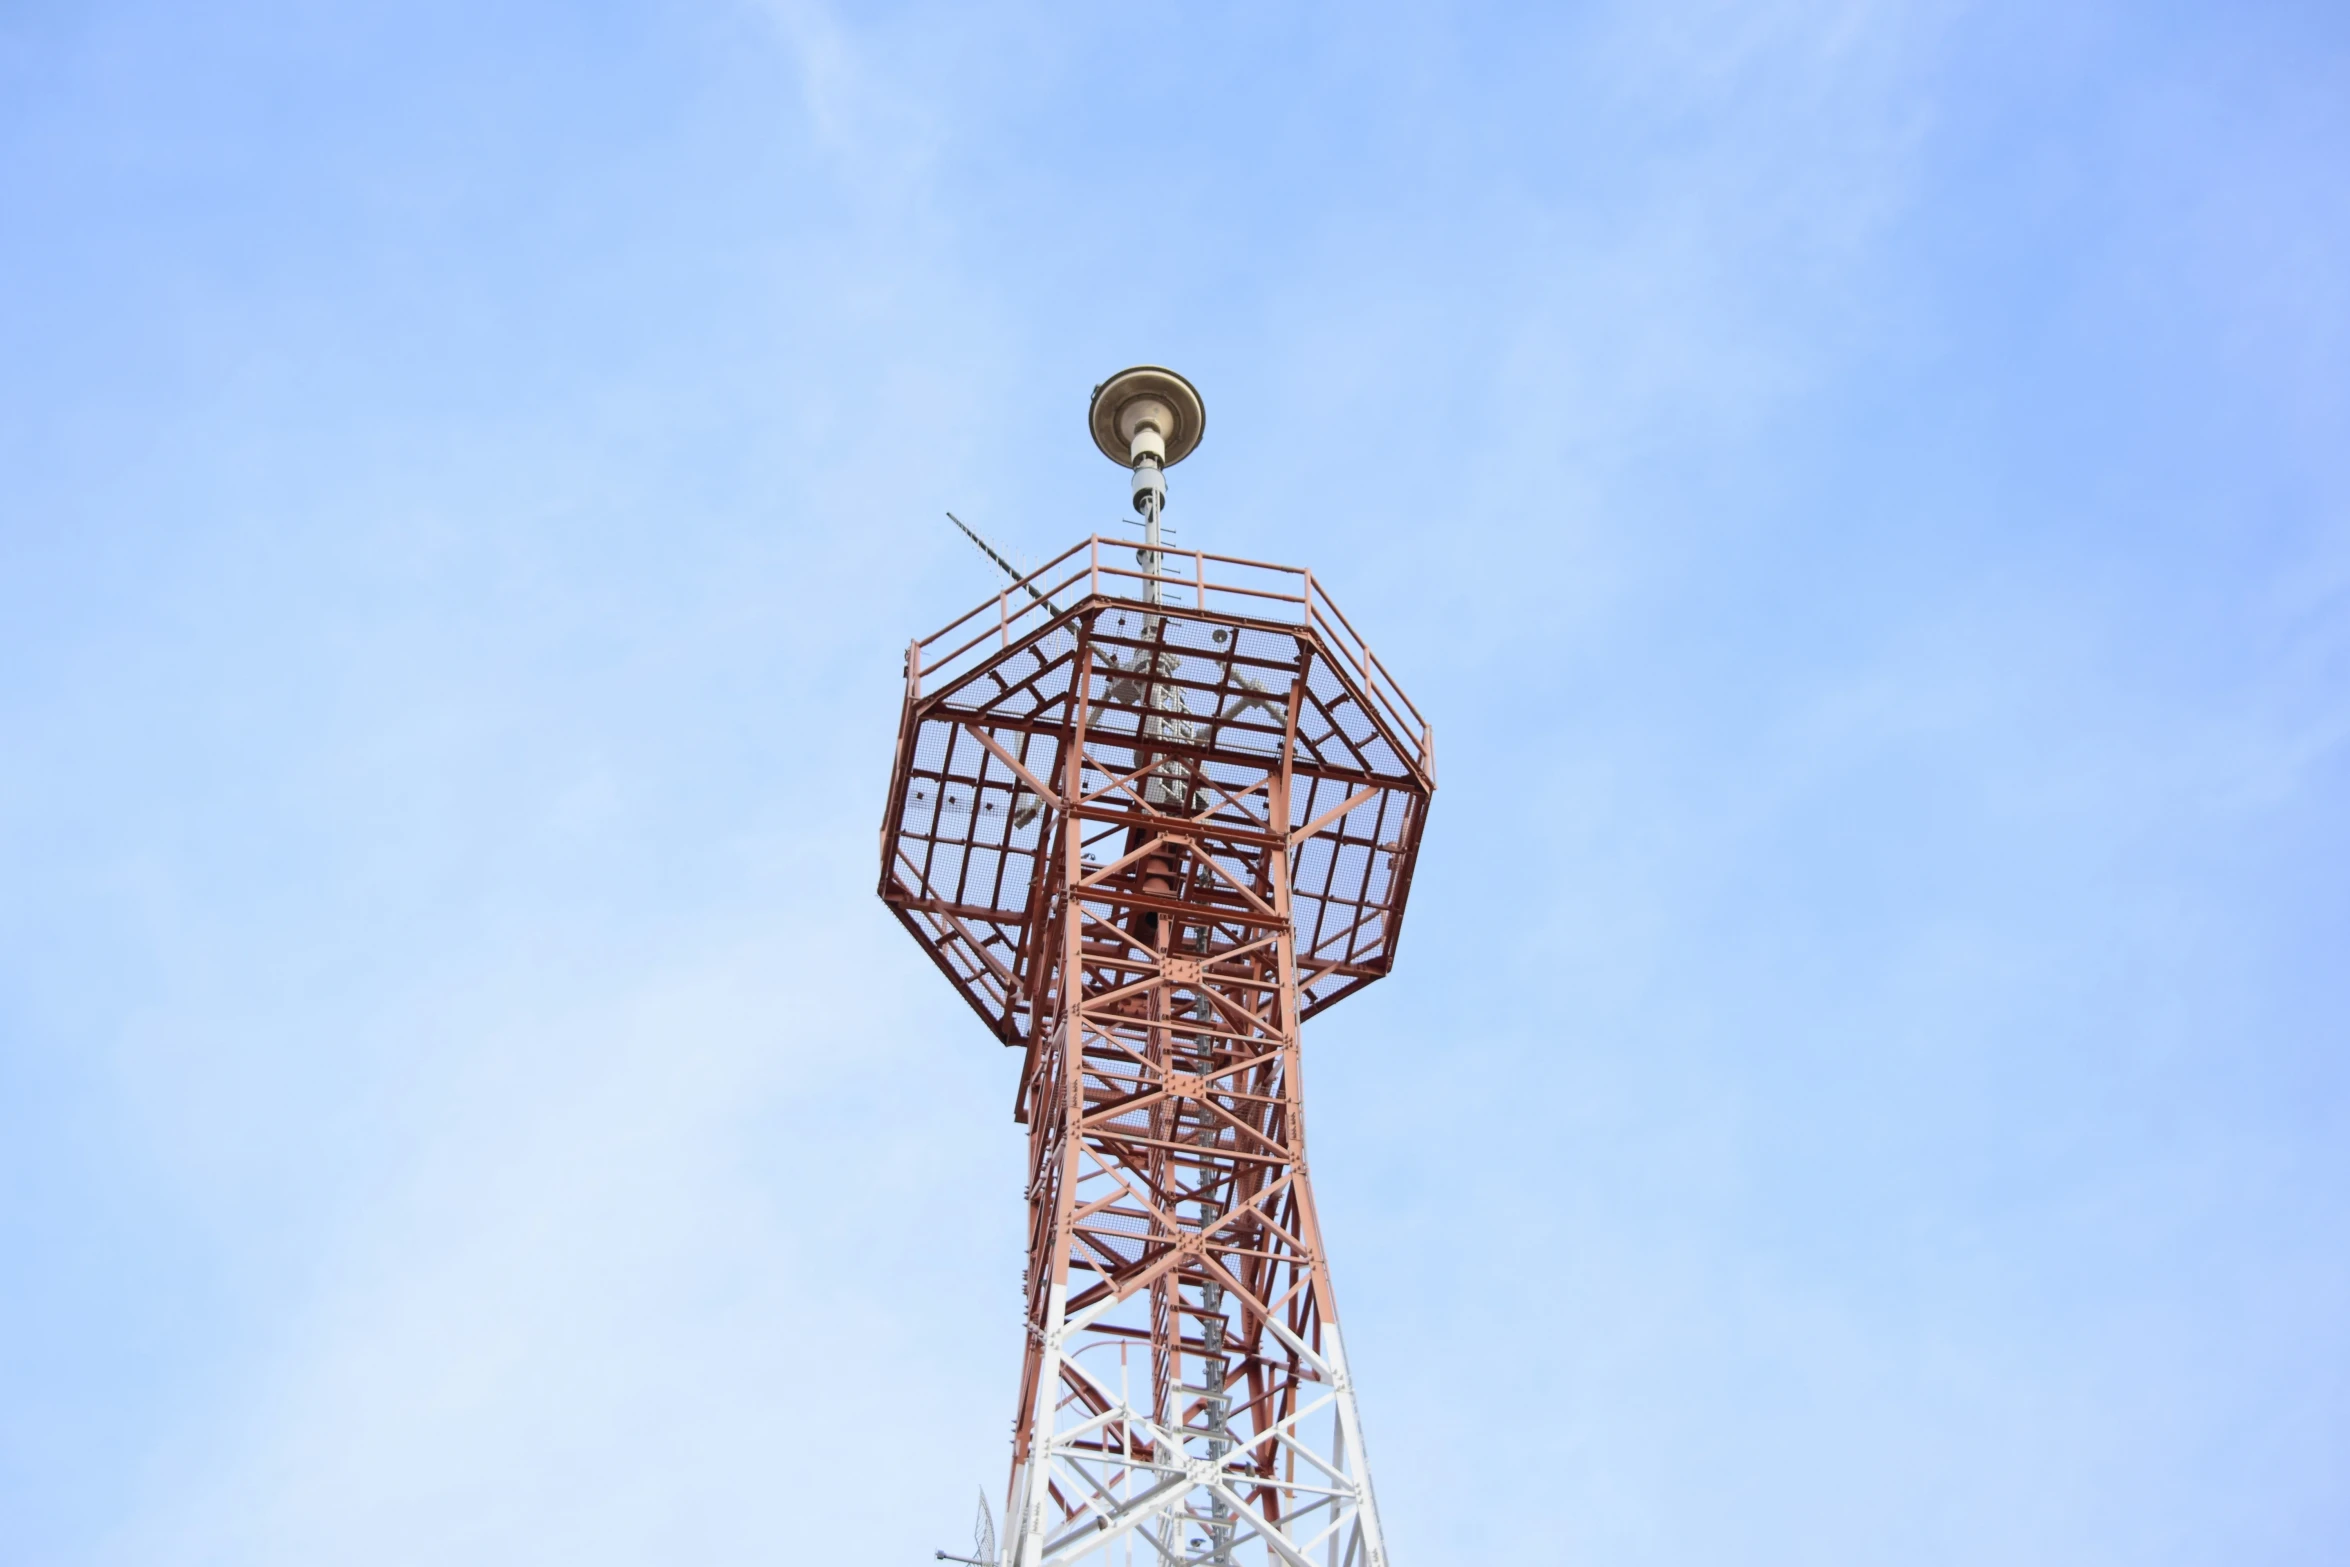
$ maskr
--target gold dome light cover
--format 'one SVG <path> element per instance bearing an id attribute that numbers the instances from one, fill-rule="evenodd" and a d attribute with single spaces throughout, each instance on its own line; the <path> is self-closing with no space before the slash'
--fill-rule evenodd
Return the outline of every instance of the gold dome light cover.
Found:
<path id="1" fill-rule="evenodd" d="M 1139 455 L 1134 436 L 1146 424 L 1156 428 L 1164 450 L 1159 464 L 1169 468 L 1196 449 L 1204 433 L 1204 403 L 1197 389 L 1184 376 L 1162 367 L 1142 365 L 1120 371 L 1094 389 L 1089 409 L 1089 428 L 1100 451 L 1123 467 L 1131 467 Z"/>

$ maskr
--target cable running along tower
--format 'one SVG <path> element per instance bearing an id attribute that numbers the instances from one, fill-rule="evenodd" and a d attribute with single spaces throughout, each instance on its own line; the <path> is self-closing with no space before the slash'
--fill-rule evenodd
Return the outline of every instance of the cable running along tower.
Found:
<path id="1" fill-rule="evenodd" d="M 1309 571 L 1167 547 L 1161 524 L 1166 472 L 1199 444 L 1205 409 L 1190 382 L 1162 368 L 1135 367 L 1094 390 L 1093 440 L 1130 473 L 1143 541 L 1089 538 L 907 651 L 904 712 L 882 832 L 881 894 L 999 1041 L 1023 1053 L 1013 1112 L 1029 1139 L 1025 1342 L 1000 1567 L 1120 1562 L 1387 1567 L 1384 1543 L 1309 1177 L 1302 1111 L 1300 1023 L 1389 972 L 1435 774 L 1430 728 Z"/>

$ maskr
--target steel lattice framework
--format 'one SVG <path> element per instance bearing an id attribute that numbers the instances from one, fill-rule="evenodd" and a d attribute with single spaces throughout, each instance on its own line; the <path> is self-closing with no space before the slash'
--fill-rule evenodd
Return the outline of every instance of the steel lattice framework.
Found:
<path id="1" fill-rule="evenodd" d="M 1145 551 L 1131 570 L 1127 544 L 1094 538 L 908 650 L 906 703 L 882 836 L 881 894 L 1001 1041 L 1024 1051 L 1014 1116 L 1029 1129 L 1027 1332 L 1003 1550 L 1008 1567 L 1118 1560 L 1384 1567 L 1386 1558 L 1310 1182 L 1302 1116 L 1299 1023 L 1389 971 L 1434 777 L 1430 729 L 1308 572 L 1189 551 Z"/>

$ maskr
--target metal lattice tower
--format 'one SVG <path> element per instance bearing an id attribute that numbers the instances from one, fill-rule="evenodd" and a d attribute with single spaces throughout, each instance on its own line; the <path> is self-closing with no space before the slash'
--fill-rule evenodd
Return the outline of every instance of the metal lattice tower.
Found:
<path id="1" fill-rule="evenodd" d="M 1131 471 L 1144 545 L 1092 537 L 907 651 L 905 704 L 882 836 L 881 894 L 1001 1042 L 1024 1052 L 1013 1115 L 1029 1130 L 1027 1329 L 1001 1555 L 1004 1567 L 1120 1562 L 1385 1567 L 1386 1556 L 1305 1157 L 1299 1028 L 1302 1021 L 1389 972 L 1434 776 L 1431 730 L 1309 572 L 1164 546 L 1164 471 L 1198 445 L 1205 411 L 1188 381 L 1144 366 L 1096 388 L 1090 421 L 1097 444 Z"/>

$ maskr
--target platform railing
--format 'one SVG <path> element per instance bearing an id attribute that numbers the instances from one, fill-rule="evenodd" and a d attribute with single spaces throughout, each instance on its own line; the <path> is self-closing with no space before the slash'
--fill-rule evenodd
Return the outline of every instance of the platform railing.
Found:
<path id="1" fill-rule="evenodd" d="M 1156 573 L 1142 568 L 1143 555 L 1131 540 L 1093 536 L 1078 543 L 908 649 L 908 691 L 917 698 L 928 684 L 952 681 L 1090 597 L 1105 596 L 1141 602 L 1155 576 L 1161 607 L 1173 614 L 1195 612 L 1277 622 L 1310 628 L 1353 676 L 1394 734 L 1416 748 L 1422 772 L 1434 774 L 1432 728 L 1309 570 L 1213 553 L 1160 546 Z"/>

